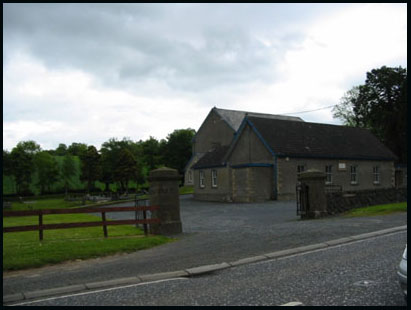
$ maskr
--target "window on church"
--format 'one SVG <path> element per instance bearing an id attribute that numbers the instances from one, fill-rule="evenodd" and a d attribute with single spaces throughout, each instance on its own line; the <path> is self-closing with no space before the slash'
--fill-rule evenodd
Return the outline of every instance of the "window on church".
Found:
<path id="1" fill-rule="evenodd" d="M 217 170 L 212 170 L 212 175 L 211 173 L 212 181 L 212 187 L 216 188 L 217 186 Z"/>
<path id="2" fill-rule="evenodd" d="M 200 188 L 205 188 L 205 182 L 204 175 L 204 171 L 200 171 L 199 174 L 199 182 Z"/>

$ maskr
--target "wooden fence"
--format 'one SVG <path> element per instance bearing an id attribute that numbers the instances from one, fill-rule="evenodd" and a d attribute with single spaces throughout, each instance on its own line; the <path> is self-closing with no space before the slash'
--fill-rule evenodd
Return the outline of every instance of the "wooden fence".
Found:
<path id="1" fill-rule="evenodd" d="M 104 237 L 107 238 L 108 235 L 107 230 L 107 226 L 112 225 L 143 224 L 144 226 L 144 232 L 147 237 L 148 231 L 147 224 L 160 223 L 160 220 L 156 218 L 146 218 L 146 211 L 151 211 L 158 210 L 158 206 L 138 206 L 136 207 L 125 207 L 89 208 L 67 209 L 49 209 L 20 211 L 3 211 L 3 217 L 34 216 L 38 216 L 39 221 L 38 225 L 15 226 L 7 227 L 3 227 L 3 233 L 29 231 L 39 231 L 39 239 L 43 241 L 43 230 L 75 228 L 80 227 L 88 227 L 103 226 Z M 55 224 L 43 224 L 43 216 L 53 214 L 76 214 L 78 213 L 101 213 L 102 221 L 88 222 L 63 223 Z M 114 220 L 106 221 L 106 212 L 126 212 L 126 211 L 143 212 L 143 219 L 139 219 L 136 215 L 136 219 L 124 220 Z"/>

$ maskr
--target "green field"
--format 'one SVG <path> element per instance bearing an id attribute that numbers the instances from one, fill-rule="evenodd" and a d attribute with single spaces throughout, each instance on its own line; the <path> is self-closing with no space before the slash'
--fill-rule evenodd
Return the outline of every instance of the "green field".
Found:
<path id="1" fill-rule="evenodd" d="M 100 257 L 118 253 L 127 253 L 148 248 L 176 240 L 162 236 L 144 236 L 142 229 L 137 228 L 133 225 L 118 225 L 113 226 L 107 226 L 108 238 L 104 238 L 103 227 L 93 227 L 47 230 L 43 230 L 43 241 L 39 241 L 39 231 L 3 233 L 3 271 L 24 269 L 59 263 L 72 260 Z M 77 208 L 82 202 L 68 202 L 61 198 L 45 198 L 22 202 L 13 202 L 11 210 L 15 211 L 22 210 L 55 209 L 66 208 Z M 85 214 L 66 214 L 64 215 L 43 215 L 43 223 L 47 224 L 102 221 L 100 216 Z M 38 225 L 38 216 L 28 216 L 26 217 L 3 217 L 3 227 L 34 225 Z M 192 187 L 180 187 L 181 192 L 192 192 Z"/>
<path id="2" fill-rule="evenodd" d="M 149 248 L 155 246 L 172 241 L 173 239 L 162 236 L 156 236 L 150 235 L 145 237 L 141 229 L 131 225 L 123 225 L 119 226 L 107 226 L 108 238 L 104 238 L 102 227 L 92 227 L 50 230 L 43 231 L 43 241 L 39 242 L 39 235 L 38 231 L 21 232 L 11 233 L 3 233 L 3 271 L 10 270 L 16 270 L 43 266 L 49 264 L 54 264 L 72 260 L 83 259 L 105 256 L 121 252 L 126 253 Z M 87 214 L 68 214 L 66 215 L 51 215 L 43 216 L 43 223 L 47 224 L 75 222 L 101 221 L 101 217 Z M 38 225 L 38 217 L 33 216 L 28 217 L 13 217 L 3 218 L 3 227 L 13 226 Z"/>

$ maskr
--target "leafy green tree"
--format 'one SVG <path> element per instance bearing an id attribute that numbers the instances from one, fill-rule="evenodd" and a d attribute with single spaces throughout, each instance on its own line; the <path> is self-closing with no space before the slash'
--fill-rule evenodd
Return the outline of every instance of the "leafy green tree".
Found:
<path id="1" fill-rule="evenodd" d="M 61 143 L 60 143 L 58 147 L 56 148 L 55 152 L 54 152 L 56 156 L 65 156 L 67 154 L 68 150 L 67 146 L 65 144 Z"/>
<path id="2" fill-rule="evenodd" d="M 3 150 L 3 174 L 9 176 L 11 176 L 13 173 L 13 166 L 10 152 L 6 151 L 8 150 Z"/>
<path id="3" fill-rule="evenodd" d="M 46 151 L 43 151 L 36 154 L 33 161 L 38 176 L 38 180 L 37 184 L 40 188 L 42 194 L 46 192 L 46 190 L 51 193 L 51 188 L 52 184 L 59 180 L 59 169 L 58 164 L 55 158 Z"/>
<path id="4" fill-rule="evenodd" d="M 17 194 L 26 194 L 30 192 L 29 186 L 31 181 L 31 176 L 34 171 L 34 167 L 33 160 L 36 153 L 40 152 L 41 148 L 36 142 L 31 140 L 19 142 L 13 149 L 10 154 L 10 157 L 12 165 L 12 173 L 15 179 L 16 186 L 16 190 Z"/>
<path id="5" fill-rule="evenodd" d="M 127 194 L 128 188 L 128 184 L 130 180 L 136 180 L 141 172 L 141 167 L 137 166 L 137 162 L 130 150 L 123 148 L 120 152 L 118 161 L 117 165 L 115 169 L 115 179 L 119 181 L 121 188 L 122 192 L 126 192 Z"/>
<path id="6" fill-rule="evenodd" d="M 72 155 L 76 156 L 80 156 L 85 153 L 87 152 L 87 144 L 81 143 L 77 143 L 73 142 L 67 149 L 67 152 Z"/>
<path id="7" fill-rule="evenodd" d="M 2 157 L 3 163 L 3 175 L 11 177 L 12 181 L 12 186 L 14 186 L 15 181 L 14 183 L 13 168 L 13 164 L 11 154 L 7 150 L 3 150 L 3 159 Z"/>
<path id="8" fill-rule="evenodd" d="M 97 149 L 93 146 L 88 146 L 87 151 L 80 155 L 81 164 L 81 180 L 87 182 L 87 190 L 89 194 L 94 188 L 95 181 L 99 180 L 101 173 L 101 164 L 100 160 L 101 156 L 97 151 Z"/>
<path id="9" fill-rule="evenodd" d="M 399 67 L 393 68 L 384 66 L 378 69 L 374 69 L 367 73 L 365 84 L 354 87 L 342 100 L 339 107 L 335 109 L 334 117 L 339 118 L 346 124 L 369 129 L 389 148 L 398 156 L 400 161 L 406 163 L 407 161 L 407 139 L 406 135 L 407 125 L 407 73 L 406 69 Z"/>
<path id="10" fill-rule="evenodd" d="M 28 154 L 32 156 L 41 151 L 41 148 L 39 144 L 32 140 L 27 140 L 29 141 L 22 141 L 17 144 L 16 148 L 22 149 L 23 150 Z"/>
<path id="11" fill-rule="evenodd" d="M 171 168 L 177 169 L 181 175 L 183 174 L 185 166 L 188 161 L 192 155 L 192 140 L 195 134 L 195 130 L 190 128 L 186 129 L 181 129 L 175 130 L 167 136 L 167 140 L 164 149 L 164 161 L 165 165 Z"/>
<path id="12" fill-rule="evenodd" d="M 149 171 L 150 171 L 157 168 L 158 167 L 163 163 L 163 159 L 161 153 L 161 149 L 159 141 L 155 139 L 156 138 L 150 136 L 150 138 L 144 142 L 140 142 L 142 147 L 143 159 L 144 164 L 147 166 Z"/>
<path id="13" fill-rule="evenodd" d="M 115 138 L 112 138 L 107 141 L 103 143 L 100 152 L 102 157 L 101 158 L 102 172 L 100 176 L 100 180 L 105 184 L 105 191 L 108 191 L 110 183 L 115 183 L 113 182 L 119 181 L 116 177 L 116 168 L 118 164 L 120 153 L 125 149 L 132 150 L 134 144 L 130 139 L 124 138 L 120 141 Z"/>
<path id="14" fill-rule="evenodd" d="M 354 86 L 351 90 L 347 91 L 341 99 L 339 104 L 335 106 L 332 111 L 333 113 L 333 117 L 341 120 L 344 125 L 353 127 L 357 126 L 354 112 L 353 111 L 354 104 L 358 98 L 359 94 L 359 86 Z"/>
<path id="15" fill-rule="evenodd" d="M 138 185 L 142 184 L 146 182 L 146 175 L 144 174 L 144 170 L 148 170 L 149 169 L 144 169 L 144 161 L 143 148 L 142 143 L 136 142 L 138 143 L 133 142 L 135 143 L 130 144 L 130 150 L 134 157 L 139 171 L 135 180 L 136 184 Z"/>
<path id="16" fill-rule="evenodd" d="M 61 175 L 64 181 L 65 191 L 66 196 L 68 194 L 69 186 L 72 180 L 72 179 L 76 174 L 76 166 L 75 161 L 73 156 L 67 153 L 64 157 L 61 169 Z"/>
<path id="17" fill-rule="evenodd" d="M 101 151 L 101 172 L 99 180 L 105 184 L 105 190 L 103 191 L 107 192 L 110 190 L 109 185 L 114 182 L 114 176 L 113 171 L 114 167 L 113 158 L 112 158 L 110 153 Z"/>

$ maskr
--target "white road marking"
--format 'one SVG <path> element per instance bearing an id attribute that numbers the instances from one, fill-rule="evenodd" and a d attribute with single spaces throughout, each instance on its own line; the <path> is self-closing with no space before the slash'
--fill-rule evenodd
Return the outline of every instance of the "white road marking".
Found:
<path id="1" fill-rule="evenodd" d="M 290 302 L 285 304 L 279 305 L 282 306 L 300 306 L 304 305 L 300 302 L 296 301 L 294 302 Z"/>
<path id="2" fill-rule="evenodd" d="M 115 287 L 111 288 L 96 290 L 79 293 L 61 296 L 52 297 L 48 298 L 31 301 L 10 305 L 11 306 L 17 306 L 31 304 L 45 301 L 49 301 L 59 299 L 77 296 L 79 296 L 98 293 L 120 289 L 132 287 L 145 285 L 154 284 L 162 282 L 180 280 L 188 280 L 188 278 L 182 277 L 178 278 L 166 279 L 160 280 L 140 283 L 122 286 Z"/>

